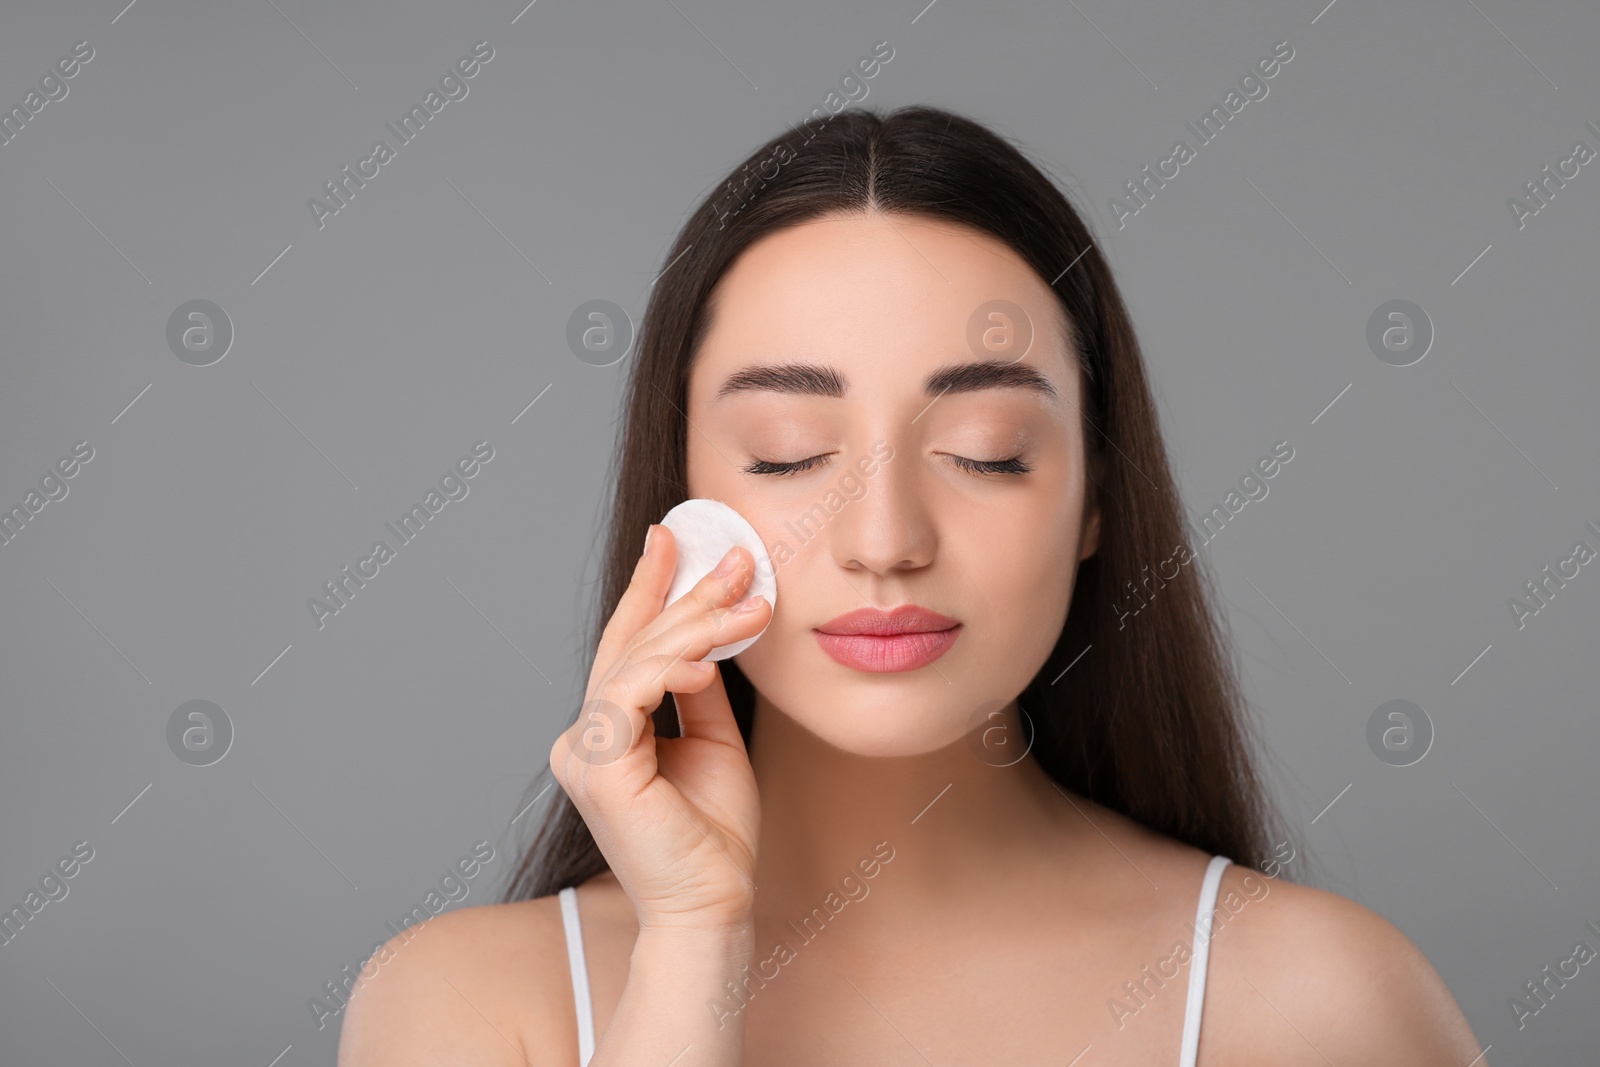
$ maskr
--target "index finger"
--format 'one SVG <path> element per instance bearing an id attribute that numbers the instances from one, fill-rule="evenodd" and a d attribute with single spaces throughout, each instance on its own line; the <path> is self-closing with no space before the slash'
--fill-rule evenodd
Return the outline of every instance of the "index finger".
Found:
<path id="1" fill-rule="evenodd" d="M 605 627 L 597 649 L 597 660 L 609 664 L 633 636 L 661 612 L 675 570 L 677 554 L 675 542 L 669 528 L 659 524 L 651 524 L 645 548 L 636 564 L 630 581 Z"/>
<path id="2" fill-rule="evenodd" d="M 641 592 L 639 614 L 634 616 L 635 605 L 630 602 L 624 610 L 625 593 L 614 616 L 622 613 L 628 621 L 623 625 L 628 634 L 619 644 L 608 645 L 608 653 L 614 648 L 618 655 L 630 640 L 636 645 L 649 641 L 695 614 L 716 608 L 733 597 L 753 580 L 753 575 L 747 571 L 746 560 L 751 558 L 749 550 L 740 546 L 733 546 L 733 571 L 725 576 L 710 572 L 702 576 L 680 597 L 669 604 L 665 603 L 676 573 L 678 557 L 675 540 L 670 541 L 670 551 L 661 551 L 658 559 L 655 537 L 673 537 L 669 528 L 658 524 L 654 529 L 648 553 L 636 567 L 635 580 Z"/>

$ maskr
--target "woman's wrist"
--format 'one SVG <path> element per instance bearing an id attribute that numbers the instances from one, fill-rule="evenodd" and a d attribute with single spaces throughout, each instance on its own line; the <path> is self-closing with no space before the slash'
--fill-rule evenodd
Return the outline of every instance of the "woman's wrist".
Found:
<path id="1" fill-rule="evenodd" d="M 754 947 L 754 923 L 752 918 L 727 922 L 685 925 L 641 923 L 634 948 L 635 957 L 642 953 L 659 954 L 666 957 L 690 958 L 713 962 L 746 963 Z"/>
<path id="2" fill-rule="evenodd" d="M 704 1067 L 734 1067 L 740 1062 L 745 1014 L 721 1006 L 728 997 L 729 986 L 744 981 L 750 965 L 754 936 L 753 923 L 734 922 L 699 925 L 641 924 L 632 954 L 626 983 L 613 1018 L 598 1039 L 590 1067 L 676 1062 Z"/>

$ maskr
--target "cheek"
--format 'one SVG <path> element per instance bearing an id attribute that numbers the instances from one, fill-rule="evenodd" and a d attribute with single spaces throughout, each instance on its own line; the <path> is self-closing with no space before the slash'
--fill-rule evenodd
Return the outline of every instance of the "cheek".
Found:
<path id="1" fill-rule="evenodd" d="M 743 513 L 728 495 L 730 491 L 737 492 L 740 475 L 730 462 L 718 455 L 701 436 L 691 429 L 685 454 L 687 477 L 686 498 L 710 498 L 723 500 Z"/>
<path id="2" fill-rule="evenodd" d="M 1069 604 L 1077 568 L 1082 508 L 1074 493 L 1019 497 L 1008 505 L 972 510 L 959 530 L 961 557 L 972 566 L 974 606 L 982 611 L 997 638 L 1003 633 L 1005 642 L 1019 649 L 1039 645 L 1046 650 L 1052 647 Z"/>
<path id="3" fill-rule="evenodd" d="M 1006 526 L 984 522 L 962 533 L 960 546 L 946 539 L 947 546 L 965 560 L 975 598 L 995 621 L 1014 620 L 1016 625 L 1029 625 L 1058 599 L 1065 603 L 1075 571 L 1071 537 L 1061 532 L 1062 523 Z"/>
<path id="4" fill-rule="evenodd" d="M 986 554 L 994 557 L 985 567 L 992 567 L 1010 582 L 1043 583 L 1072 572 L 1082 528 L 1082 491 L 1065 472 L 1055 478 L 1042 467 L 1038 491 L 999 496 L 985 501 L 982 507 L 961 509 L 958 521 L 962 538 L 989 546 Z M 995 546 L 1003 546 L 1004 552 L 994 552 Z"/>

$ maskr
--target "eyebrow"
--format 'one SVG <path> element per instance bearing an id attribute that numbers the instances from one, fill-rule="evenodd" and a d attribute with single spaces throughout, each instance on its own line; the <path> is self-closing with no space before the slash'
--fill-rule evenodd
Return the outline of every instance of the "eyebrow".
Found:
<path id="1" fill-rule="evenodd" d="M 748 366 L 734 372 L 722 384 L 712 399 L 717 400 L 734 393 L 759 391 L 841 398 L 848 392 L 849 381 L 835 369 L 827 365 L 807 363 Z M 937 369 L 923 381 L 923 391 L 929 396 L 1003 388 L 1021 388 L 1052 398 L 1058 395 L 1056 388 L 1043 373 L 1028 364 L 999 360 L 947 364 Z"/>

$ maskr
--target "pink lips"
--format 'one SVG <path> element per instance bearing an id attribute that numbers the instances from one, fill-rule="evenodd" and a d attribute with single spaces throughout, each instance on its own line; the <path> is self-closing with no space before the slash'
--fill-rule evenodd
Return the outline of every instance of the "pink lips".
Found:
<path id="1" fill-rule="evenodd" d="M 911 670 L 928 664 L 943 654 L 955 641 L 961 627 L 958 621 L 934 611 L 908 604 L 887 612 L 874 608 L 862 608 L 840 616 L 815 628 L 813 632 L 824 652 L 841 664 L 863 671 L 879 673 Z"/>

